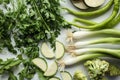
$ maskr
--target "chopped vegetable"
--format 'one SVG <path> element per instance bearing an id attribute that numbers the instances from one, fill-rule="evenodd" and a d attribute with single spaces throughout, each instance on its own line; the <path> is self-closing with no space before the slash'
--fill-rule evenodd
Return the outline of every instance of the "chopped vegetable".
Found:
<path id="1" fill-rule="evenodd" d="M 52 76 L 56 74 L 58 70 L 58 66 L 55 60 L 48 68 L 45 72 L 44 75 L 45 76 Z"/>
<path id="2" fill-rule="evenodd" d="M 75 11 L 68 8 L 62 8 L 68 11 L 70 13 L 80 17 L 89 17 L 97 15 L 100 15 L 104 13 L 110 9 L 113 4 L 113 1 L 115 0 L 110 0 L 107 4 L 100 9 L 96 10 L 97 11 L 87 12 Z"/>
<path id="3" fill-rule="evenodd" d="M 75 72 L 73 78 L 75 80 L 87 80 L 87 76 L 84 75 L 86 74 L 82 74 L 84 73 L 79 70 L 78 70 L 76 71 Z"/>
<path id="4" fill-rule="evenodd" d="M 66 71 L 61 71 L 62 80 L 72 80 L 72 77 L 70 73 Z"/>
<path id="5" fill-rule="evenodd" d="M 102 5 L 105 1 L 106 0 L 98 0 L 100 1 L 96 0 L 84 0 L 85 4 L 90 7 L 98 7 Z"/>
<path id="6" fill-rule="evenodd" d="M 32 60 L 33 64 L 37 66 L 39 68 L 44 72 L 47 70 L 48 66 L 46 60 L 43 58 L 36 58 Z"/>
<path id="7" fill-rule="evenodd" d="M 109 66 L 109 63 L 104 60 L 96 59 L 92 60 L 88 60 L 87 63 L 86 61 L 84 65 L 87 67 L 89 75 L 91 80 L 102 80 L 104 78 L 105 74 L 108 70 Z"/>
<path id="8" fill-rule="evenodd" d="M 76 42 L 72 45 L 70 45 L 69 44 L 68 49 L 72 49 L 81 48 L 89 45 L 98 44 L 104 43 L 115 44 L 119 44 L 120 42 L 120 38 L 108 37 L 110 38 L 105 38 L 94 40 L 86 41 L 82 41 Z"/>
<path id="9" fill-rule="evenodd" d="M 53 77 L 48 80 L 59 80 L 61 79 L 57 77 Z"/>
<path id="10" fill-rule="evenodd" d="M 71 0 L 72 4 L 76 7 L 80 9 L 88 9 L 89 7 L 85 5 L 84 1 L 82 0 Z"/>
<path id="11" fill-rule="evenodd" d="M 65 50 L 64 46 L 61 42 L 57 41 L 56 40 L 56 44 L 55 57 L 56 59 L 60 59 L 64 56 Z"/>
<path id="12" fill-rule="evenodd" d="M 48 43 L 42 43 L 41 50 L 42 55 L 45 57 L 50 59 L 55 57 L 54 53 L 53 53 L 52 49 L 49 48 L 47 44 Z"/>

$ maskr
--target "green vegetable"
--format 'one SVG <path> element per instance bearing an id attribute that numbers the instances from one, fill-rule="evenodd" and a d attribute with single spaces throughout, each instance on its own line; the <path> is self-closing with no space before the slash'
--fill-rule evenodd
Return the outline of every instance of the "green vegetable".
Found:
<path id="1" fill-rule="evenodd" d="M 110 63 L 110 62 L 103 60 L 96 58 L 98 59 L 94 59 L 86 61 L 84 64 L 88 71 L 88 73 L 90 77 L 91 80 L 109 80 L 105 78 L 106 73 L 108 75 L 109 74 L 111 76 L 119 76 L 120 74 L 120 67 L 119 67 L 115 65 Z"/>
<path id="2" fill-rule="evenodd" d="M 91 54 L 86 54 L 74 57 L 70 58 L 66 58 L 58 62 L 58 63 L 62 69 L 63 68 L 66 66 L 68 66 L 73 65 L 82 61 L 84 61 L 95 58 L 100 57 L 102 57 L 109 56 L 101 53 L 93 53 Z"/>
<path id="3" fill-rule="evenodd" d="M 17 47 L 18 49 L 22 47 L 28 48 L 31 47 L 37 47 L 40 41 L 48 41 L 51 43 L 52 47 L 54 46 L 55 48 L 55 42 L 56 38 L 60 33 L 61 28 L 67 28 L 71 26 L 66 22 L 65 22 L 64 18 L 60 15 L 60 4 L 59 0 L 39 0 L 17 0 L 16 2 L 12 0 L 10 0 L 11 6 L 14 9 L 7 7 L 9 6 L 4 7 L 6 11 L 4 14 L 2 10 L 0 10 L 0 38 L 1 44 L 0 42 L 0 47 L 1 51 L 4 47 L 7 47 L 10 52 L 16 53 L 16 50 L 15 52 L 14 47 Z M 11 44 L 11 34 L 16 44 L 14 45 Z M 14 4 L 15 3 L 17 4 Z"/>
<path id="4" fill-rule="evenodd" d="M 82 73 L 79 69 L 78 71 L 75 71 L 73 78 L 75 80 L 87 80 L 87 75 L 86 77 L 84 73 L 83 75 L 83 71 Z"/>
<path id="5" fill-rule="evenodd" d="M 12 69 L 14 67 L 20 64 L 21 62 L 21 60 L 17 59 L 19 60 L 16 60 L 13 58 L 9 59 L 5 60 L 7 61 L 1 61 L 0 64 L 0 74 L 1 74 Z"/>
<path id="6" fill-rule="evenodd" d="M 37 69 L 36 70 L 36 71 L 40 80 L 48 80 L 49 77 L 44 76 L 43 74 L 44 74 L 41 70 Z"/>
<path id="7" fill-rule="evenodd" d="M 114 0 L 114 8 L 111 15 L 106 19 L 103 21 L 97 24 L 89 26 L 82 26 L 76 23 L 69 22 L 69 24 L 70 24 L 79 28 L 83 28 L 92 30 L 96 30 L 104 28 L 104 26 L 112 20 L 114 19 L 117 14 L 119 10 L 119 0 Z"/>
<path id="8" fill-rule="evenodd" d="M 8 80 L 18 80 L 16 76 L 15 76 L 13 72 L 10 71 L 9 75 L 10 73 Z"/>
<path id="9" fill-rule="evenodd" d="M 113 64 L 110 64 L 108 70 L 109 71 L 107 71 L 110 76 L 120 76 L 120 67 L 117 66 Z"/>
<path id="10" fill-rule="evenodd" d="M 91 80 L 102 80 L 104 78 L 105 74 L 108 70 L 109 66 L 109 63 L 103 60 L 97 59 L 93 59 L 95 60 L 88 60 L 87 63 L 86 61 L 84 65 L 87 67 L 89 75 Z"/>
<path id="11" fill-rule="evenodd" d="M 96 10 L 97 11 L 85 12 L 75 11 L 68 8 L 62 8 L 68 11 L 70 13 L 77 16 L 84 17 L 89 17 L 97 15 L 100 15 L 106 12 L 106 10 L 107 12 L 109 8 L 110 9 L 112 5 L 114 0 L 110 0 L 105 6 L 100 9 Z"/>
<path id="12" fill-rule="evenodd" d="M 34 58 L 32 61 L 32 63 L 36 66 L 41 70 L 44 72 L 47 70 L 48 66 L 48 65 L 45 59 L 43 58 Z"/>
<path id="13" fill-rule="evenodd" d="M 79 18 L 74 18 L 74 22 L 82 22 L 86 24 L 94 25 L 98 23 L 85 19 Z"/>
<path id="14" fill-rule="evenodd" d="M 106 24 L 107 29 L 108 28 L 112 28 L 119 23 L 120 23 L 120 13 L 116 16 L 117 17 L 113 19 L 110 23 Z"/>
<path id="15" fill-rule="evenodd" d="M 47 69 L 44 73 L 44 76 L 51 77 L 49 76 L 53 76 L 57 73 L 58 69 L 58 66 L 55 60 L 53 63 L 52 61 L 52 63 Z"/>
<path id="16" fill-rule="evenodd" d="M 74 49 L 84 47 L 90 45 L 99 44 L 104 43 L 115 44 L 119 44 L 120 42 L 120 38 L 108 37 L 109 38 L 104 38 L 95 40 L 85 41 L 80 41 L 76 42 L 72 45 L 70 45 L 69 44 L 68 49 Z"/>
<path id="17" fill-rule="evenodd" d="M 119 55 L 120 51 L 120 50 L 112 49 L 98 48 L 84 48 L 82 49 L 70 50 L 69 52 L 75 55 L 82 55 L 88 53 L 92 53 L 96 52 L 97 53 L 101 53 L 109 55 L 114 57 L 120 59 L 120 53 Z"/>
<path id="18" fill-rule="evenodd" d="M 117 29 L 102 29 L 104 30 L 90 31 L 82 31 L 84 30 L 80 31 L 77 31 L 73 33 L 72 32 L 68 32 L 67 37 L 68 37 L 68 41 L 77 40 L 82 38 L 86 38 L 92 36 L 96 36 L 101 35 L 105 36 L 103 35 L 108 36 L 120 37 L 120 31 Z"/>
<path id="19" fill-rule="evenodd" d="M 59 72 L 61 73 L 62 80 L 72 80 L 72 75 L 67 71 L 63 71 Z"/>
<path id="20" fill-rule="evenodd" d="M 36 67 L 32 64 L 30 59 L 27 59 L 23 60 L 23 62 L 24 68 L 20 71 L 18 75 L 19 75 L 19 80 L 23 80 L 26 79 L 31 80 L 35 74 L 36 72 Z"/>

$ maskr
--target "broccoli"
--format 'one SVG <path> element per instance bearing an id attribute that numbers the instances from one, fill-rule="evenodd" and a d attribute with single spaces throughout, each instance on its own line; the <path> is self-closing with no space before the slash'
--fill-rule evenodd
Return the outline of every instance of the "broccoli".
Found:
<path id="1" fill-rule="evenodd" d="M 109 63 L 107 61 L 98 59 L 92 59 L 94 60 L 90 60 L 84 63 L 86 64 L 83 64 L 87 67 L 90 78 L 90 80 L 107 80 L 105 78 L 105 74 L 108 70 L 109 66 Z"/>
<path id="2" fill-rule="evenodd" d="M 120 76 L 120 68 L 118 66 L 111 64 L 110 63 L 108 70 L 109 71 L 107 71 L 110 76 Z"/>
<path id="3" fill-rule="evenodd" d="M 87 80 L 87 77 L 79 70 L 75 72 L 73 78 L 73 80 Z"/>

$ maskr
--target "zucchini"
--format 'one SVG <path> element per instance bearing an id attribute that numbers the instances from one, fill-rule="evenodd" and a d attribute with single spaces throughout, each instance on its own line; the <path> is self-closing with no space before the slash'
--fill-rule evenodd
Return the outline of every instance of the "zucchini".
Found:
<path id="1" fill-rule="evenodd" d="M 48 66 L 48 68 L 44 74 L 44 76 L 53 76 L 57 73 L 58 69 L 58 66 L 55 60 L 50 66 L 49 68 Z"/>
<path id="2" fill-rule="evenodd" d="M 86 6 L 86 5 L 83 0 L 71 0 L 72 4 L 76 7 L 80 9 L 88 9 L 90 7 Z"/>
<path id="3" fill-rule="evenodd" d="M 61 79 L 57 77 L 53 77 L 48 80 L 59 80 Z"/>
<path id="4" fill-rule="evenodd" d="M 56 44 L 55 57 L 56 59 L 60 59 L 64 56 L 65 50 L 64 46 L 61 42 L 57 41 L 56 40 Z"/>
<path id="5" fill-rule="evenodd" d="M 46 60 L 43 58 L 36 58 L 32 60 L 33 64 L 39 68 L 44 72 L 47 70 L 48 66 Z"/>
<path id="6" fill-rule="evenodd" d="M 90 7 L 98 7 L 102 5 L 105 1 L 106 0 L 84 0 L 85 4 Z"/>
<path id="7" fill-rule="evenodd" d="M 45 43 L 42 43 L 41 50 L 42 55 L 46 58 L 47 58 L 51 59 L 55 57 L 54 53 L 53 53 L 52 49 L 49 48 L 47 44 L 48 43 L 43 42 Z"/>
<path id="8" fill-rule="evenodd" d="M 70 73 L 66 71 L 61 71 L 61 74 L 62 80 L 72 80 L 72 77 Z"/>

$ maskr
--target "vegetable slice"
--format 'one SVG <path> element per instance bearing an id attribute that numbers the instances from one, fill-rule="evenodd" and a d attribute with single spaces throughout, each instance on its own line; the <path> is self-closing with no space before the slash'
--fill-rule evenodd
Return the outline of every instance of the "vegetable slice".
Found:
<path id="1" fill-rule="evenodd" d="M 54 54 L 48 46 L 47 43 L 44 42 L 41 47 L 41 52 L 44 57 L 49 58 L 49 59 L 54 58 Z"/>
<path id="2" fill-rule="evenodd" d="M 55 55 L 56 59 L 59 59 L 63 57 L 64 56 L 65 50 L 64 46 L 61 42 L 57 41 L 56 42 L 56 48 Z"/>
<path id="3" fill-rule="evenodd" d="M 84 0 L 71 0 L 72 4 L 76 7 L 80 9 L 88 9 L 88 8 L 83 1 Z"/>
<path id="4" fill-rule="evenodd" d="M 48 80 L 59 80 L 61 79 L 57 77 L 53 77 Z"/>
<path id="5" fill-rule="evenodd" d="M 49 68 L 48 66 L 48 68 L 44 74 L 44 76 L 52 76 L 56 74 L 58 69 L 58 66 L 56 62 L 54 61 L 50 66 Z"/>
<path id="6" fill-rule="evenodd" d="M 85 4 L 90 7 L 98 7 L 102 5 L 105 1 L 106 0 L 84 0 Z"/>
<path id="7" fill-rule="evenodd" d="M 47 70 L 48 66 L 46 60 L 43 58 L 36 58 L 31 61 L 35 64 L 33 65 L 36 65 L 38 67 L 44 72 Z"/>
<path id="8" fill-rule="evenodd" d="M 62 80 L 72 80 L 72 77 L 70 73 L 66 71 L 61 71 Z"/>

